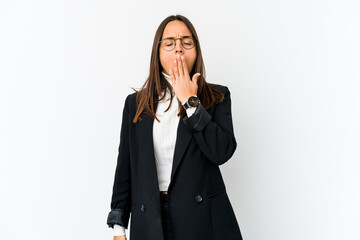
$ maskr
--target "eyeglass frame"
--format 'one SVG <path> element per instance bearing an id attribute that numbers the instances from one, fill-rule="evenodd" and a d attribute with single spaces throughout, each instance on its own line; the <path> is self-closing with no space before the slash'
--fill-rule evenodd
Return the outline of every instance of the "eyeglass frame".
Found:
<path id="1" fill-rule="evenodd" d="M 163 39 L 158 42 L 158 45 L 159 43 L 161 47 L 161 43 L 164 39 L 165 40 L 171 39 L 175 41 L 174 47 L 170 50 L 166 50 L 163 48 L 165 51 L 170 51 L 174 50 L 176 46 L 176 42 L 178 42 L 175 40 L 180 40 L 182 46 L 187 50 L 189 50 L 195 47 L 197 43 L 195 38 L 188 36 L 184 36 L 180 38 L 178 38 L 168 37 Z M 191 38 L 194 42 L 194 46 L 190 48 L 189 49 L 184 46 L 183 43 L 183 38 Z"/>

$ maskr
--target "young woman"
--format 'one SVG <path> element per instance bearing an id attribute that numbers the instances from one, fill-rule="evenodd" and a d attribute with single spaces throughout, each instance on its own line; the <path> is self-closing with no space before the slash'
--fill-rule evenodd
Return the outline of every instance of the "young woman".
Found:
<path id="1" fill-rule="evenodd" d="M 152 50 L 149 76 L 140 90 L 128 95 L 124 105 L 117 162 L 111 204 L 111 210 L 107 219 L 108 226 L 115 229 L 114 240 L 126 239 L 125 229 L 127 229 L 130 217 L 130 240 L 242 240 L 240 229 L 227 193 L 219 167 L 231 158 L 237 146 L 233 131 L 230 92 L 226 86 L 206 82 L 204 66 L 198 36 L 191 22 L 184 16 L 176 15 L 165 18 L 156 31 Z"/>

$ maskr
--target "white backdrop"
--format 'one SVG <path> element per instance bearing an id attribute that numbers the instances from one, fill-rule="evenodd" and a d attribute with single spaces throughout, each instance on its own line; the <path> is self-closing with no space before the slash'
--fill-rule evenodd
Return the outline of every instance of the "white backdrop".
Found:
<path id="1" fill-rule="evenodd" d="M 232 95 L 233 123 L 238 146 L 234 156 L 221 168 L 244 240 L 360 240 L 360 174 L 360 102 L 359 98 L 360 34 L 359 2 L 355 0 L 321 0 L 191 1 L 139 1 L 135 2 L 74 0 L 51 1 L 0 0 L 0 7 L 0 148 L 0 238 L 8 240 L 22 239 L 45 240 L 112 239 L 112 230 L 106 226 L 115 170 L 123 104 L 132 87 L 139 88 L 148 76 L 152 43 L 157 27 L 163 19 L 172 14 L 182 14 L 192 21 L 198 33 L 207 72 L 207 81 L 228 86 Z"/>

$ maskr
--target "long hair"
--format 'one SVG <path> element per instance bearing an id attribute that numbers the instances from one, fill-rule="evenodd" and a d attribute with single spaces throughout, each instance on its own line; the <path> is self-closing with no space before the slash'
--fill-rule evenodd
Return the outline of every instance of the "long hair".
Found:
<path id="1" fill-rule="evenodd" d="M 213 87 L 216 84 L 207 83 L 205 80 L 205 68 L 202 56 L 199 40 L 195 29 L 190 21 L 185 17 L 181 15 L 171 15 L 162 21 L 157 30 L 154 38 L 150 63 L 150 71 L 147 79 L 140 90 L 138 91 L 132 88 L 137 94 L 136 99 L 137 109 L 133 121 L 135 124 L 138 120 L 142 120 L 141 115 L 149 115 L 160 123 L 160 121 L 156 116 L 154 109 L 154 103 L 157 103 L 164 98 L 167 90 L 169 90 L 171 95 L 171 100 L 169 106 L 166 111 L 169 109 L 173 99 L 173 91 L 171 91 L 172 86 L 170 84 L 161 73 L 163 69 L 160 62 L 159 51 L 159 42 L 162 38 L 163 32 L 167 24 L 172 21 L 177 20 L 184 22 L 192 34 L 192 37 L 195 39 L 197 56 L 193 69 L 189 74 L 191 79 L 196 72 L 201 74 L 197 81 L 198 88 L 196 94 L 200 100 L 203 107 L 207 109 L 219 102 L 223 102 L 224 95 L 218 90 Z M 186 117 L 186 111 L 178 100 L 178 106 L 180 110 L 177 116 Z"/>

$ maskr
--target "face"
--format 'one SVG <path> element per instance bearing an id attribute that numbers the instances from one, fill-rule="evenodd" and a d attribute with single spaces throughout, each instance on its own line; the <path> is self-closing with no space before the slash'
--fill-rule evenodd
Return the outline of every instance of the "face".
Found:
<path id="1" fill-rule="evenodd" d="M 163 68 L 163 70 L 166 74 L 171 75 L 169 70 L 171 67 L 174 71 L 174 61 L 178 55 L 180 56 L 184 56 L 189 71 L 189 75 L 195 63 L 197 55 L 196 50 L 196 46 L 189 50 L 184 48 L 181 43 L 180 39 L 176 40 L 176 45 L 174 49 L 170 51 L 165 51 L 160 45 L 159 52 L 160 62 Z M 175 20 L 168 23 L 164 29 L 162 39 L 169 37 L 180 38 L 184 36 L 189 36 L 193 37 L 190 31 L 187 27 L 186 24 L 179 20 Z"/>

